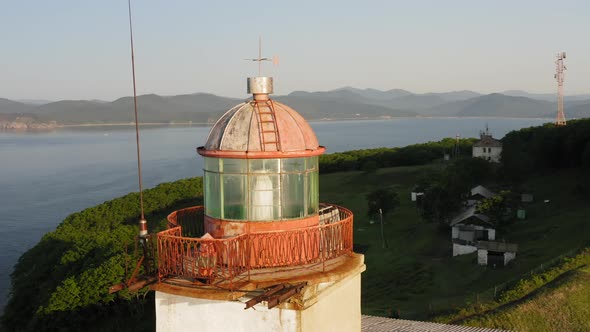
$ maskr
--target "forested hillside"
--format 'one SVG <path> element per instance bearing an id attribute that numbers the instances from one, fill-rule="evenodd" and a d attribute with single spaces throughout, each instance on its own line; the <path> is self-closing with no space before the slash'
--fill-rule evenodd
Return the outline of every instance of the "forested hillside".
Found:
<path id="1" fill-rule="evenodd" d="M 547 124 L 543 126 L 526 128 L 508 133 L 502 140 L 503 144 L 502 158 L 502 169 L 506 177 L 512 180 L 520 180 L 528 176 L 540 174 L 554 170 L 568 168 L 579 168 L 590 169 L 590 119 L 569 121 L 567 125 L 558 127 L 552 124 Z M 581 183 L 584 187 L 590 185 Z"/>
<path id="2" fill-rule="evenodd" d="M 557 107 L 554 100 L 547 100 L 544 95 L 540 97 L 523 93 L 515 96 L 497 93 L 481 94 L 471 91 L 458 91 L 418 94 L 398 89 L 383 91 L 372 89 L 339 88 L 334 90 L 314 92 L 296 91 L 286 95 L 275 95 L 273 99 L 285 103 L 299 112 L 308 120 L 367 119 L 379 119 L 395 117 L 433 116 L 438 117 L 461 116 L 476 117 L 554 117 Z M 128 123 L 133 121 L 133 98 L 124 97 L 113 101 L 79 100 L 64 100 L 42 104 L 29 104 L 0 98 L 0 114 L 17 114 L 28 113 L 45 122 L 54 121 L 61 125 L 90 124 Z M 169 96 L 150 94 L 138 96 L 138 105 L 140 112 L 140 122 L 149 123 L 166 123 L 177 122 L 212 123 L 230 108 L 250 98 L 231 98 L 204 93 Z M 590 116 L 590 100 L 584 95 L 565 98 L 565 112 L 567 118 L 581 118 Z"/>
<path id="3" fill-rule="evenodd" d="M 108 287 L 123 281 L 126 267 L 133 268 L 138 255 L 134 255 L 134 239 L 138 232 L 139 208 L 139 194 L 133 193 L 70 215 L 54 231 L 46 234 L 38 244 L 21 256 L 12 274 L 12 289 L 11 296 L 1 320 L 8 330 L 21 331 L 59 330 L 63 331 L 98 330 L 120 330 L 123 326 L 136 331 L 146 326 L 149 331 L 155 322 L 145 322 L 146 312 L 152 311 L 152 306 L 144 307 L 144 292 L 134 294 L 123 291 L 116 294 L 108 294 Z M 144 193 L 146 215 L 152 232 L 163 228 L 166 215 L 173 209 L 200 204 L 202 195 L 202 184 L 201 177 L 162 184 Z"/>

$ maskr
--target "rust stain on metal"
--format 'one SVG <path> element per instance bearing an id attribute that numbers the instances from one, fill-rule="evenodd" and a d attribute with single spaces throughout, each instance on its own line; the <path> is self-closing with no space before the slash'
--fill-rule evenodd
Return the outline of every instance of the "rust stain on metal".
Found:
<path id="1" fill-rule="evenodd" d="M 253 233 L 273 231 L 284 230 L 289 230 L 317 226 L 320 222 L 320 217 L 316 215 L 311 217 L 289 220 L 280 220 L 260 222 L 226 220 L 215 218 L 208 216 L 204 216 L 204 231 L 211 234 L 215 238 L 221 238 L 230 237 L 245 233 Z"/>
<path id="2" fill-rule="evenodd" d="M 247 159 L 282 158 L 294 158 L 318 156 L 325 152 L 326 148 L 321 146 L 316 149 L 312 150 L 288 151 L 242 151 L 220 150 L 208 150 L 204 147 L 198 147 L 197 152 L 202 156 L 208 157 L 225 158 Z"/>
<path id="3" fill-rule="evenodd" d="M 301 291 L 306 284 L 306 282 L 302 282 L 294 285 L 284 284 L 279 284 L 272 287 L 268 289 L 261 294 L 253 298 L 246 302 L 245 310 L 250 308 L 261 302 L 266 301 L 269 309 L 271 309 L 279 305 L 290 298 L 294 295 Z"/>
<path id="4" fill-rule="evenodd" d="M 246 310 L 263 301 L 267 301 L 269 297 L 280 291 L 286 287 L 286 285 L 284 284 L 278 284 L 280 285 L 275 285 L 275 286 L 266 290 L 266 291 L 259 295 L 253 298 L 246 302 L 246 306 L 244 309 Z"/>
<path id="5" fill-rule="evenodd" d="M 290 286 L 284 289 L 270 297 L 267 301 L 269 310 L 279 305 L 290 298 L 294 295 L 301 291 L 301 289 L 306 285 L 305 281 L 304 283 L 300 283 L 296 285 Z"/>

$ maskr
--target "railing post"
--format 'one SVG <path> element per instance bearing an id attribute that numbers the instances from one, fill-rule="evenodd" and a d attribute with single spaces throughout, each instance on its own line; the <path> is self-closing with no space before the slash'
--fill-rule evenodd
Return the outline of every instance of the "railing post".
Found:
<path id="1" fill-rule="evenodd" d="M 252 253 L 252 244 L 250 232 L 249 234 L 248 232 L 245 238 L 246 238 L 246 243 L 247 251 L 246 249 L 247 254 L 245 258 L 246 258 L 246 264 L 248 279 L 250 282 L 251 278 L 251 274 L 250 276 Z"/>

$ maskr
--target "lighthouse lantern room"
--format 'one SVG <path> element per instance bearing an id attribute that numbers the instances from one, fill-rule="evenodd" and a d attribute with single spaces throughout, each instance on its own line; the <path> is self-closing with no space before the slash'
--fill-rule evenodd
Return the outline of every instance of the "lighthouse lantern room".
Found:
<path id="1" fill-rule="evenodd" d="M 197 153 L 204 157 L 204 205 L 175 211 L 168 216 L 169 228 L 157 234 L 158 281 L 153 287 L 156 291 L 156 323 L 158 331 L 198 330 L 203 331 L 325 331 L 360 331 L 360 274 L 365 268 L 363 256 L 352 251 L 353 214 L 341 206 L 319 203 L 318 156 L 326 151 L 319 143 L 310 125 L 295 110 L 270 98 L 274 81 L 269 77 L 248 77 L 248 92 L 253 95 L 252 99 L 231 108 L 213 126 L 204 146 L 197 148 Z"/>

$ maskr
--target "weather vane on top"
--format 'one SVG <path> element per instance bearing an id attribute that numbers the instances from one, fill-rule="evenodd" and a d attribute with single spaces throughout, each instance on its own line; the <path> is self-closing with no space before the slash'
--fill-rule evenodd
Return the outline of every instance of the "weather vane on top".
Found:
<path id="1" fill-rule="evenodd" d="M 266 57 L 262 57 L 262 44 L 261 37 L 259 37 L 259 51 L 258 58 L 249 59 L 245 59 L 245 60 L 254 61 L 258 62 L 258 76 L 261 76 L 261 66 L 263 61 L 272 61 L 277 66 L 279 61 L 278 56 L 273 56 L 273 58 L 271 59 Z"/>

